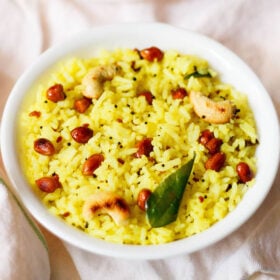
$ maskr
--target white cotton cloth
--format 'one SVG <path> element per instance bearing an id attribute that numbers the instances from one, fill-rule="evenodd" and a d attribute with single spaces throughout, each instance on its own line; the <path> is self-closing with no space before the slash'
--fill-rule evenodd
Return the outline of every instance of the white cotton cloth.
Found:
<path id="1" fill-rule="evenodd" d="M 280 115 L 280 81 L 279 77 L 280 69 L 280 0 L 274 0 L 163 0 L 12 0 L 1 0 L 0 5 L 0 39 L 0 107 L 1 113 L 10 90 L 19 76 L 36 58 L 41 53 L 49 47 L 61 42 L 76 33 L 90 27 L 121 22 L 163 22 L 202 33 L 220 42 L 237 54 L 255 71 L 270 94 L 277 111 Z M 17 205 L 2 185 L 0 187 L 1 213 L 1 223 L 0 240 L 3 245 L 5 240 L 13 240 L 12 244 L 30 239 L 28 247 L 14 246 L 12 250 L 0 250 L 0 279 L 46 279 L 41 276 L 37 278 L 29 278 L 8 276 L 12 269 L 14 273 L 24 273 L 27 264 L 29 273 L 36 275 L 40 264 L 40 270 L 45 271 L 44 276 L 48 275 L 49 264 L 51 269 L 51 279 L 60 280 L 114 279 L 119 280 L 130 279 L 203 280 L 280 279 L 280 217 L 280 176 L 279 171 L 269 194 L 257 212 L 239 229 L 223 240 L 207 248 L 192 254 L 174 257 L 165 260 L 143 261 L 121 260 L 89 253 L 63 242 L 44 229 L 43 230 L 49 246 L 49 262 L 45 260 L 46 250 L 32 229 L 24 228 L 19 235 L 15 228 L 14 220 L 18 224 L 27 222 Z M 34 251 L 34 258 L 28 257 L 31 262 L 26 262 L 26 258 L 18 257 L 20 255 L 30 255 L 30 245 Z M 5 209 L 10 209 L 9 216 L 3 215 Z"/>
<path id="2" fill-rule="evenodd" d="M 0 255 L 0 279 L 3 280 L 20 279 L 25 280 L 38 280 L 36 279 L 46 280 L 50 279 L 50 267 L 47 243 L 44 237 L 35 223 L 19 203 L 4 181 L 0 178 L 0 242 L 1 246 Z"/>

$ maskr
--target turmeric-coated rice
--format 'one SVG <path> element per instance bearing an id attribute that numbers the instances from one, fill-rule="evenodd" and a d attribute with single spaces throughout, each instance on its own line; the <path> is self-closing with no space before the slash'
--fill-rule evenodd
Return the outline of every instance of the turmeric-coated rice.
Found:
<path id="1" fill-rule="evenodd" d="M 94 57 L 85 59 L 76 57 L 62 61 L 35 87 L 34 98 L 27 98 L 19 119 L 19 130 L 20 136 L 19 151 L 24 172 L 31 187 L 51 213 L 73 226 L 90 235 L 110 242 L 128 244 L 161 244 L 193 235 L 205 230 L 222 219 L 237 206 L 246 192 L 254 183 L 254 178 L 247 182 L 241 182 L 235 167 L 241 162 L 245 162 L 250 168 L 252 174 L 256 174 L 256 163 L 255 152 L 258 141 L 254 118 L 245 94 L 239 92 L 232 86 L 221 82 L 218 75 L 204 59 L 188 54 L 181 54 L 174 50 L 166 50 L 162 59 L 151 61 L 144 58 L 139 50 L 117 49 L 113 51 L 102 51 Z M 195 153 L 196 156 L 192 172 L 185 190 L 176 220 L 166 226 L 154 228 L 150 225 L 145 213 L 137 204 L 138 193 L 143 189 L 149 189 L 152 193 L 164 179 L 192 158 Z M 89 218 L 83 214 L 83 207 L 91 196 L 102 191 L 114 193 L 125 201 L 129 207 L 130 215 L 124 223 L 117 224 L 111 215 L 101 210 L 96 212 Z M 207 122 L 195 113 L 189 95 L 191 91 L 199 92 L 215 102 L 229 100 L 235 109 L 229 122 L 219 124 Z M 93 98 L 85 112 L 78 112 L 74 105 L 76 100 L 83 98 L 85 87 L 82 81 L 89 71 L 99 66 L 117 65 L 119 71 L 111 77 L 99 80 L 102 92 L 98 98 Z M 206 168 L 205 164 L 212 155 L 206 147 L 199 140 L 202 133 L 207 130 L 212 132 L 214 138 L 223 140 L 219 151 L 225 154 L 225 161 L 218 171 Z M 102 154 L 104 159 L 91 175 L 84 175 L 82 169 L 84 163 L 93 154 Z M 60 185 L 52 192 L 42 191 L 35 182 L 40 178 L 58 176 Z M 56 151 L 51 155 L 44 155 L 34 150 L 34 141 L 40 138 L 49 139 Z M 77 127 L 87 127 L 93 131 L 93 136 L 85 143 L 76 142 L 70 132 Z M 48 99 L 46 93 L 49 88 L 57 84 L 63 85 L 65 98 L 56 103 Z M 142 139 L 151 139 L 152 150 L 146 155 L 137 156 L 138 144 Z M 179 88 L 187 95 L 174 97 L 174 92 Z M 143 92 L 152 93 L 152 101 L 147 99 Z"/>

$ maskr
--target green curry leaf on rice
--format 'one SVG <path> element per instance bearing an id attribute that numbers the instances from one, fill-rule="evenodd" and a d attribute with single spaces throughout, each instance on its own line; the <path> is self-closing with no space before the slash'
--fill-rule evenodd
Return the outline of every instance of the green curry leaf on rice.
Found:
<path id="1" fill-rule="evenodd" d="M 150 223 L 152 227 L 161 227 L 166 225 L 176 220 L 182 197 L 187 183 L 192 170 L 195 158 L 195 154 L 192 159 L 170 175 L 162 182 L 160 184 L 150 196 L 147 202 L 147 215 Z"/>

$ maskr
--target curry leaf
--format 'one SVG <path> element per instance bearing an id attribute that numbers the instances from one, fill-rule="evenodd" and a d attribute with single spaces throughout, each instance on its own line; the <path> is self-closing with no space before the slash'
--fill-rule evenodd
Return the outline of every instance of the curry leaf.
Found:
<path id="1" fill-rule="evenodd" d="M 210 73 L 209 72 L 205 73 L 201 73 L 197 71 L 195 71 L 185 76 L 184 79 L 188 79 L 192 76 L 196 78 L 205 77 L 210 77 L 210 78 L 212 77 Z"/>
<path id="2" fill-rule="evenodd" d="M 195 154 L 192 159 L 170 175 L 162 182 L 159 185 L 155 190 L 150 196 L 147 202 L 147 215 L 149 222 L 152 227 L 159 227 L 164 226 L 176 220 L 178 213 L 179 208 L 185 189 L 187 183 L 192 170 L 195 158 Z"/>

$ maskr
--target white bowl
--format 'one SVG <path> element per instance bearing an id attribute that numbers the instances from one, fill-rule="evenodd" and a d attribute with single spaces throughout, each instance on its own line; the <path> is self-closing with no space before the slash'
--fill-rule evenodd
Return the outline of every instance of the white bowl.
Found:
<path id="1" fill-rule="evenodd" d="M 184 253 L 190 253 L 206 247 L 226 237 L 248 220 L 260 205 L 270 190 L 278 168 L 279 158 L 279 125 L 275 110 L 268 94 L 257 77 L 243 61 L 230 51 L 220 44 L 202 35 L 182 29 L 177 28 L 164 24 L 155 23 L 147 24 L 122 24 L 93 28 L 75 36 L 63 43 L 48 50 L 23 74 L 14 87 L 10 95 L 3 113 L 1 135 L 1 149 L 4 163 L 8 176 L 25 206 L 36 219 L 46 228 L 65 241 L 87 251 L 104 255 L 129 259 L 155 259 L 164 258 Z M 80 56 L 87 57 L 94 54 L 100 49 L 113 49 L 118 47 L 142 49 L 149 46 L 156 46 L 162 49 L 175 49 L 180 52 L 195 54 L 207 59 L 211 65 L 220 75 L 221 80 L 231 84 L 240 91 L 248 94 L 249 102 L 255 116 L 260 142 L 257 149 L 257 166 L 256 183 L 247 193 L 236 209 L 219 222 L 207 230 L 199 234 L 177 241 L 161 245 L 123 245 L 113 244 L 91 237 L 64 223 L 49 213 L 32 191 L 23 174 L 17 151 L 17 133 L 16 129 L 17 117 L 22 101 L 32 85 L 52 66 L 58 61 L 69 56 Z"/>

